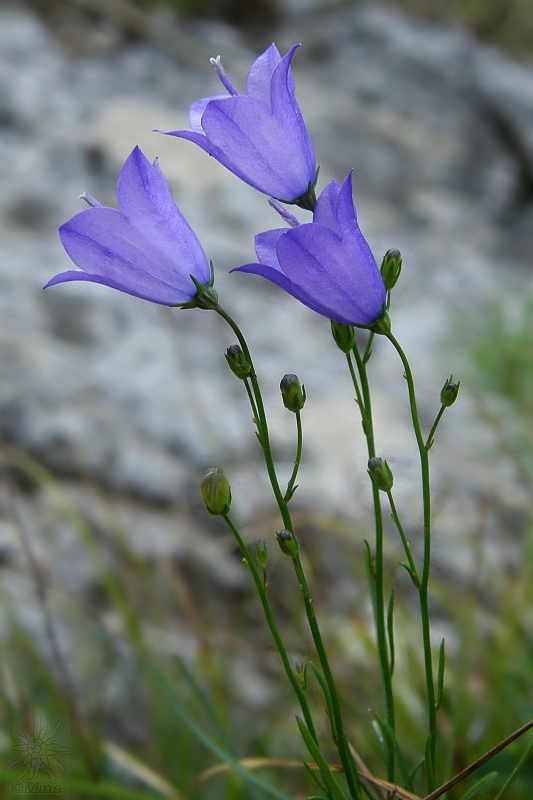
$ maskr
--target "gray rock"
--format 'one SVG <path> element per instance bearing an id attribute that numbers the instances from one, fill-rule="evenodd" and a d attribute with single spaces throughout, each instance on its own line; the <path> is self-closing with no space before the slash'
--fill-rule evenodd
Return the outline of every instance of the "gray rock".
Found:
<path id="1" fill-rule="evenodd" d="M 280 223 L 266 201 L 189 143 L 152 133 L 152 129 L 185 127 L 189 103 L 218 90 L 210 66 L 173 60 L 146 43 L 134 42 L 99 59 L 68 55 L 37 19 L 26 13 L 0 11 L 0 382 L 0 431 L 5 442 L 37 458 L 58 477 L 82 516 L 112 542 L 112 526 L 104 524 L 95 486 L 113 506 L 132 546 L 141 557 L 192 559 L 215 585 L 241 592 L 242 574 L 228 548 L 216 544 L 220 531 L 200 508 L 196 488 L 204 465 L 224 465 L 233 485 L 236 505 L 247 526 L 261 519 L 260 534 L 267 536 L 278 525 L 242 387 L 228 371 L 222 355 L 235 337 L 213 313 L 164 309 L 92 284 L 40 290 L 47 280 L 70 264 L 57 239 L 57 225 L 82 207 L 77 197 L 83 190 L 112 205 L 119 166 L 135 144 L 160 161 L 179 205 L 215 263 L 221 301 L 242 325 L 253 349 L 272 427 L 272 441 L 283 478 L 290 474 L 294 452 L 293 417 L 281 406 L 278 387 L 282 374 L 296 371 L 308 391 L 304 420 L 306 441 L 297 504 L 325 516 L 335 510 L 361 529 L 369 527 L 370 500 L 365 447 L 344 360 L 332 342 L 327 322 L 255 276 L 227 276 L 229 268 L 253 259 L 253 234 Z M 276 38 L 281 48 L 302 40 L 294 65 L 300 101 L 322 166 L 320 186 L 355 167 L 356 199 L 361 225 L 378 259 L 392 245 L 404 253 L 404 272 L 394 297 L 393 326 L 413 362 L 424 425 L 432 423 L 442 382 L 457 362 L 456 354 L 438 355 L 438 345 L 450 323 L 450 307 L 462 304 L 467 314 L 481 297 L 525 281 L 512 262 L 531 258 L 533 71 L 455 31 L 417 22 L 386 6 L 327 8 L 294 2 L 291 15 Z M 495 470 L 478 471 L 469 459 L 481 438 L 466 408 L 448 412 L 455 426 L 442 427 L 451 446 L 433 449 L 435 495 L 446 509 L 436 517 L 439 565 L 450 572 L 470 565 L 459 535 L 472 521 L 473 496 L 524 512 L 528 502 Z M 401 366 L 389 346 L 376 340 L 370 371 L 375 389 L 377 442 L 395 472 L 399 506 L 419 546 L 418 469 Z M 26 500 L 35 542 L 47 530 L 51 576 L 82 597 L 98 579 L 94 567 L 81 558 L 71 524 L 41 519 L 34 500 Z M 200 38 L 199 50 L 214 55 L 226 49 L 240 81 L 254 56 L 231 28 L 198 23 L 189 30 Z M 10 537 L 11 516 L 7 507 L 0 522 L 0 557 L 22 573 Z M 249 676 L 247 681 L 264 706 L 269 691 Z M 195 650 L 188 639 L 180 637 L 187 657 Z M 12 590 L 20 599 L 25 581 Z"/>

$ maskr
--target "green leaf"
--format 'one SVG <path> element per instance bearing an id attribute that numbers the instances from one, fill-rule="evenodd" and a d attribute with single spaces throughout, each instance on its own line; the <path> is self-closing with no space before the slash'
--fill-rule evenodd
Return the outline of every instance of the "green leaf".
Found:
<path id="1" fill-rule="evenodd" d="M 439 654 L 437 682 L 436 712 L 441 708 L 444 697 L 444 683 L 445 661 L 445 642 L 443 638 L 440 645 Z"/>
<path id="2" fill-rule="evenodd" d="M 335 716 L 329 690 L 325 681 L 322 675 L 317 668 L 312 662 L 309 662 L 309 666 L 316 678 L 321 688 L 325 698 L 327 707 L 333 741 L 337 746 L 338 740 L 338 733 L 335 726 Z"/>
<path id="3" fill-rule="evenodd" d="M 402 774 L 402 780 L 405 787 L 408 791 L 413 791 L 412 781 L 407 769 L 405 762 L 398 743 L 395 734 L 387 720 L 382 719 L 375 711 L 373 715 L 375 722 L 374 728 L 378 734 L 378 739 L 382 745 L 384 753 L 388 756 L 388 752 L 393 752 L 395 756 L 395 760 L 399 767 Z M 378 726 L 380 733 L 376 730 L 376 725 Z"/>
<path id="4" fill-rule="evenodd" d="M 346 796 L 339 785 L 331 771 L 326 761 L 302 719 L 295 717 L 302 736 L 307 747 L 318 767 L 326 788 L 331 792 L 335 800 L 347 800 Z"/>

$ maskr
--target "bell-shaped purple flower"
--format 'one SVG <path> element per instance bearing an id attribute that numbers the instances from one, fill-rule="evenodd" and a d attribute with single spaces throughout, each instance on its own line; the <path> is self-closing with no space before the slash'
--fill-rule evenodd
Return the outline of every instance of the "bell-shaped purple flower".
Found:
<path id="1" fill-rule="evenodd" d="M 347 325 L 369 325 L 381 316 L 386 298 L 385 288 L 376 262 L 359 228 L 352 197 L 351 172 L 340 186 L 335 180 L 328 184 L 318 198 L 312 223 L 300 224 L 293 220 L 293 227 L 268 231 L 255 236 L 255 248 L 259 263 L 246 264 L 233 270 L 261 275 L 279 286 L 311 309 L 333 321 Z"/>
<path id="2" fill-rule="evenodd" d="M 120 210 L 102 206 L 91 198 L 84 196 L 92 207 L 77 214 L 59 228 L 59 235 L 66 252 L 80 270 L 70 270 L 54 276 L 44 288 L 60 283 L 72 281 L 89 281 L 105 285 L 134 296 L 167 306 L 188 303 L 197 293 L 199 285 L 208 285 L 210 281 L 210 268 L 203 250 L 196 236 L 172 200 L 170 190 L 156 161 L 151 165 L 139 148 L 135 147 L 122 167 L 117 186 L 117 199 Z"/>
<path id="3" fill-rule="evenodd" d="M 295 98 L 295 88 L 290 66 L 293 55 L 298 45 L 294 45 L 283 58 L 273 43 L 252 65 L 248 74 L 245 95 L 239 95 L 222 68 L 219 57 L 211 60 L 223 85 L 229 93 L 201 99 L 191 105 L 189 116 L 191 129 L 165 132 L 171 135 L 193 141 L 243 181 L 266 194 L 290 203 L 299 202 L 303 207 L 312 208 L 314 204 L 314 185 L 316 181 L 316 165 L 312 145 Z"/>

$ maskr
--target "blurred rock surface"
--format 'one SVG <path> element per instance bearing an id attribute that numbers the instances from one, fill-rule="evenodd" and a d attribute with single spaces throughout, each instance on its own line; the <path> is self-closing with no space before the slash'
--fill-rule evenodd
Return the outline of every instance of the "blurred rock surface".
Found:
<path id="1" fill-rule="evenodd" d="M 226 538 L 216 536 L 200 505 L 197 487 L 205 465 L 223 465 L 233 486 L 234 502 L 248 526 L 266 509 L 268 522 L 253 528 L 252 537 L 271 537 L 276 520 L 242 387 L 228 371 L 222 355 L 234 338 L 214 314 L 163 309 L 95 285 L 71 285 L 42 292 L 43 283 L 70 264 L 58 241 L 56 226 L 83 207 L 77 196 L 84 190 L 111 206 L 120 165 L 135 144 L 160 163 L 180 207 L 215 264 L 221 302 L 238 319 L 251 344 L 266 399 L 276 453 L 284 475 L 289 475 L 293 457 L 293 417 L 282 408 L 277 387 L 284 372 L 297 372 L 309 397 L 304 413 L 305 454 L 295 502 L 301 507 L 345 518 L 357 538 L 369 521 L 369 491 L 364 443 L 343 359 L 332 343 L 328 323 L 255 276 L 228 276 L 229 268 L 253 259 L 253 234 L 280 223 L 264 199 L 189 143 L 152 133 L 152 128 L 186 128 L 189 103 L 219 90 L 206 55 L 227 54 L 225 65 L 242 80 L 254 55 L 233 29 L 218 23 L 194 23 L 185 34 L 206 56 L 205 65 L 169 58 L 151 43 L 128 42 L 98 58 L 69 54 L 38 19 L 26 12 L 0 11 L 0 430 L 3 440 L 37 458 L 60 478 L 78 508 L 98 517 L 95 489 L 121 510 L 132 546 L 140 553 L 192 553 L 215 582 L 232 587 L 242 582 Z M 443 379 L 454 369 L 458 356 L 437 350 L 454 306 L 468 313 L 478 301 L 510 284 L 529 286 L 533 224 L 533 70 L 455 31 L 420 23 L 387 6 L 327 8 L 295 2 L 275 38 L 281 50 L 301 40 L 294 64 L 299 100 L 321 164 L 320 186 L 355 167 L 355 195 L 360 224 L 378 260 L 389 246 L 402 250 L 405 267 L 394 297 L 393 328 L 412 360 L 424 423 L 432 424 Z M 476 498 L 491 496 L 496 503 L 523 511 L 528 501 L 489 469 L 473 469 L 469 459 L 483 435 L 472 426 L 467 390 L 445 419 L 433 451 L 437 549 L 441 569 L 466 570 L 463 532 L 477 525 Z M 420 543 L 417 464 L 402 371 L 391 349 L 376 341 L 370 369 L 375 388 L 378 451 L 391 465 L 415 551 Z M 46 524 L 49 568 L 83 590 L 89 580 L 87 562 L 56 558 L 65 536 L 34 512 L 31 527 L 37 535 Z"/>

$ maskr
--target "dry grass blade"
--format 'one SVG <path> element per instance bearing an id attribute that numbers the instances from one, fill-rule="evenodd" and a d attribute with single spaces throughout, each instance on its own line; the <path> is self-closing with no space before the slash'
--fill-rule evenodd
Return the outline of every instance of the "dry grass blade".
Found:
<path id="1" fill-rule="evenodd" d="M 302 769 L 302 760 L 296 760 L 272 759 L 264 758 L 246 758 L 238 760 L 240 765 L 249 770 L 263 768 Z M 227 764 L 217 764 L 203 772 L 192 781 L 187 788 L 187 793 L 195 787 L 210 780 L 214 777 L 232 771 L 232 767 Z M 343 768 L 337 765 L 330 764 L 328 765 L 332 772 L 342 772 Z M 313 763 L 306 764 L 312 769 L 318 769 L 317 764 Z"/>
<path id="2" fill-rule="evenodd" d="M 353 746 L 350 743 L 350 749 L 356 763 L 360 776 L 371 784 L 374 791 L 380 800 L 386 800 L 381 788 L 385 790 L 390 798 L 399 798 L 402 800 L 423 800 L 420 797 L 396 785 L 384 780 L 374 777 Z"/>
<path id="3" fill-rule="evenodd" d="M 184 800 L 183 795 L 156 772 L 141 762 L 117 745 L 110 741 L 103 742 L 103 750 L 107 756 L 126 772 L 141 781 L 147 786 L 170 800 Z"/>
<path id="4" fill-rule="evenodd" d="M 380 800 L 385 800 L 381 788 L 388 792 L 390 797 L 395 797 L 399 800 L 423 800 L 418 796 L 413 794 L 402 788 L 373 776 L 356 753 L 352 751 L 358 767 L 361 777 L 368 781 L 378 790 Z M 242 766 L 250 770 L 265 768 L 298 769 L 302 767 L 302 761 L 296 760 L 270 759 L 266 758 L 245 758 L 238 761 Z M 231 772 L 231 766 L 226 764 L 218 764 L 201 773 L 187 788 L 186 793 L 197 786 L 206 782 L 217 776 Z M 342 772 L 343 768 L 339 765 L 327 764 L 332 772 Z M 318 769 L 317 764 L 305 762 L 312 769 Z"/>

